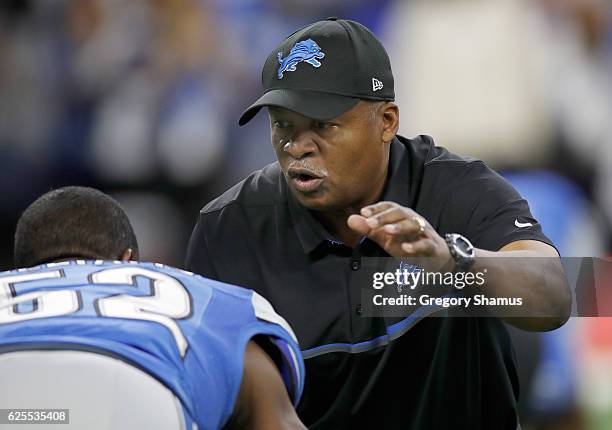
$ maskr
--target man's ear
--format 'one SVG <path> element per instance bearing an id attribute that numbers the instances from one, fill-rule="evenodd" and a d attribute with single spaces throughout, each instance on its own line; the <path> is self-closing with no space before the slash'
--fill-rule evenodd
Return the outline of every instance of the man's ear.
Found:
<path id="1" fill-rule="evenodd" d="M 394 138 L 398 131 L 399 127 L 399 107 L 395 103 L 391 102 L 387 102 L 382 106 L 381 106 L 383 122 L 382 137 L 383 142 L 388 143 Z"/>
<path id="2" fill-rule="evenodd" d="M 133 254 L 133 252 L 131 248 L 126 248 L 121 255 L 120 258 L 121 261 L 131 261 Z"/>

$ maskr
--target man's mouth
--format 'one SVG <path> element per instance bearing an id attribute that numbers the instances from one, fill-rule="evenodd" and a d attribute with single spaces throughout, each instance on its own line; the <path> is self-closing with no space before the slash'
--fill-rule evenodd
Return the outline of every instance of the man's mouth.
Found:
<path id="1" fill-rule="evenodd" d="M 325 176 L 310 169 L 301 167 L 300 168 L 292 167 L 287 170 L 287 176 L 296 189 L 303 192 L 310 192 L 314 191 L 323 183 Z"/>

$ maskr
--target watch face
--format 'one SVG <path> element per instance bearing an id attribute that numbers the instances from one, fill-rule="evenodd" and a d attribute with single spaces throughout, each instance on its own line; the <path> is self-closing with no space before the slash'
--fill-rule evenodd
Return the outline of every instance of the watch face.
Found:
<path id="1" fill-rule="evenodd" d="M 457 235 L 453 238 L 455 243 L 457 252 L 464 257 L 469 258 L 474 255 L 474 250 L 472 245 L 467 239 L 460 235 Z"/>

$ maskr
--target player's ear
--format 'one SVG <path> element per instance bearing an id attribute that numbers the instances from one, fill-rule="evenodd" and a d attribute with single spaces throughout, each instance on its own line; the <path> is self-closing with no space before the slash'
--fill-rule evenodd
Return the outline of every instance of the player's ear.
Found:
<path id="1" fill-rule="evenodd" d="M 382 138 L 383 142 L 388 143 L 394 138 L 398 131 L 399 127 L 399 107 L 395 103 L 391 102 L 387 102 L 382 106 L 381 106 L 383 121 Z"/>
<path id="2" fill-rule="evenodd" d="M 128 261 L 132 260 L 133 254 L 133 250 L 130 248 L 126 248 L 121 255 L 120 258 L 121 261 Z"/>

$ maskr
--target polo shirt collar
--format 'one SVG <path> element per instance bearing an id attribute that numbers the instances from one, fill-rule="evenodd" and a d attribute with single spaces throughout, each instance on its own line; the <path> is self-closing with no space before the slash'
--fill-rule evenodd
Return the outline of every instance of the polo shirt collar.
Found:
<path id="1" fill-rule="evenodd" d="M 314 217 L 311 211 L 306 208 L 299 203 L 287 185 L 286 189 L 290 216 L 290 217 L 296 233 L 306 254 L 310 253 L 322 243 L 327 241 L 332 242 L 333 240 L 331 236 L 326 230 Z"/>
<path id="2" fill-rule="evenodd" d="M 332 244 L 340 245 L 343 243 L 333 237 L 313 215 L 311 211 L 300 204 L 286 184 L 284 186 L 286 192 L 291 219 L 298 237 L 306 254 L 310 253 L 321 244 L 326 242 Z M 404 206 L 408 206 L 410 201 L 409 167 L 408 152 L 404 145 L 395 137 L 392 141 L 390 147 L 390 154 L 388 178 L 383 195 L 381 200 L 394 201 Z M 281 180 L 285 181 L 284 176 Z"/>
<path id="3" fill-rule="evenodd" d="M 396 137 L 392 141 L 390 147 L 390 156 L 388 178 L 381 201 L 393 201 L 403 206 L 410 207 L 410 182 L 409 161 L 408 150 Z"/>

